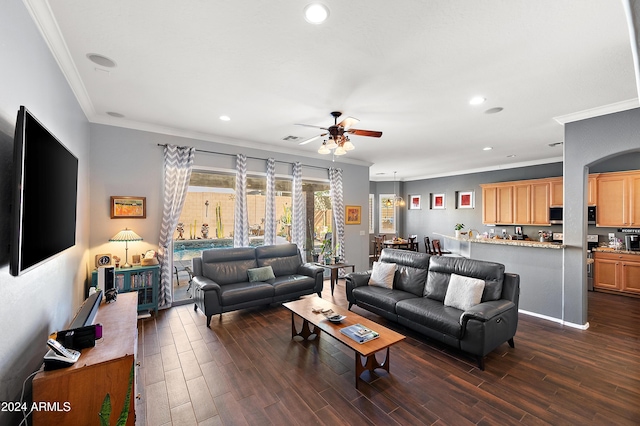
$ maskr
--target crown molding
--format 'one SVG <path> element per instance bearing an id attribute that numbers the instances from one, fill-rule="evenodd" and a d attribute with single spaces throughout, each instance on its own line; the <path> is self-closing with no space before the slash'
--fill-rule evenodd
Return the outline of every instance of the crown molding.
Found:
<path id="1" fill-rule="evenodd" d="M 605 115 L 628 110 L 636 108 L 640 106 L 638 98 L 632 99 L 598 107 L 564 115 L 552 118 L 561 125 L 568 123 L 591 118 Z"/>

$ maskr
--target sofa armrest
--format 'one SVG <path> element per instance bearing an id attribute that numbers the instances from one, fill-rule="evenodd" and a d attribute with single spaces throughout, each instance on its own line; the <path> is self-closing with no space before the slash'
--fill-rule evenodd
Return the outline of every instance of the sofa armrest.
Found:
<path id="1" fill-rule="evenodd" d="M 464 325 L 468 320 L 473 319 L 484 322 L 489 321 L 493 318 L 505 312 L 516 308 L 516 305 L 510 301 L 505 299 L 501 299 L 496 301 L 490 301 L 481 303 L 472 307 L 463 313 L 460 318 L 460 323 Z"/>
<path id="2" fill-rule="evenodd" d="M 324 268 L 310 263 L 305 263 L 298 266 L 297 273 L 303 275 L 308 276 L 315 279 L 315 283 L 314 290 L 320 298 L 323 288 L 323 276 Z"/>
<path id="3" fill-rule="evenodd" d="M 347 300 L 352 304 L 356 302 L 352 294 L 353 290 L 357 287 L 365 286 L 367 285 L 372 272 L 370 269 L 369 271 L 359 272 L 354 272 L 350 273 L 345 276 L 346 288 L 346 292 Z"/>
<path id="4" fill-rule="evenodd" d="M 202 291 L 207 293 L 210 292 L 215 292 L 218 303 L 221 304 L 221 286 L 209 278 L 202 276 L 194 276 L 192 282 L 195 285 L 199 287 Z"/>

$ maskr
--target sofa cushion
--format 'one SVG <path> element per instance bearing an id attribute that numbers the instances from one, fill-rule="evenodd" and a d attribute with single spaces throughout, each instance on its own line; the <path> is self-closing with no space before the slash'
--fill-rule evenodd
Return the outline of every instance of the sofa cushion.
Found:
<path id="1" fill-rule="evenodd" d="M 250 283 L 246 281 L 225 285 L 221 287 L 221 296 L 222 306 L 230 306 L 257 300 L 272 298 L 275 293 L 274 287 L 270 284 L 261 282 Z"/>
<path id="2" fill-rule="evenodd" d="M 463 311 L 453 307 L 445 306 L 442 302 L 427 298 L 413 298 L 399 301 L 396 305 L 396 312 L 398 316 L 441 333 L 447 334 L 456 338 L 461 338 L 463 330 L 459 320 Z"/>
<path id="3" fill-rule="evenodd" d="M 372 286 L 361 286 L 353 289 L 353 295 L 357 303 L 362 303 L 374 306 L 388 312 L 395 313 L 395 306 L 398 301 L 416 297 L 415 295 L 401 290 Z"/>
<path id="4" fill-rule="evenodd" d="M 276 277 L 295 274 L 297 273 L 297 269 L 302 263 L 302 261 L 297 246 L 294 244 L 281 244 L 283 245 L 260 246 L 255 248 L 255 254 L 257 261 L 258 267 L 271 266 Z"/>
<path id="5" fill-rule="evenodd" d="M 307 276 L 295 274 L 277 277 L 266 282 L 274 286 L 275 296 L 298 293 L 306 290 L 313 289 L 315 285 L 315 279 Z"/>
<path id="6" fill-rule="evenodd" d="M 443 302 L 445 297 L 451 273 L 480 279 L 486 282 L 481 301 L 500 300 L 502 292 L 502 286 L 504 278 L 504 265 L 498 263 L 469 259 L 461 257 L 432 256 L 430 260 L 428 273 L 424 293 L 425 297 Z"/>
<path id="7" fill-rule="evenodd" d="M 404 250 L 388 249 L 384 249 L 381 254 L 380 258 L 380 262 L 396 263 L 397 269 L 394 285 L 394 288 L 400 290 L 412 293 L 419 297 L 423 296 L 430 256 L 427 254 Z"/>
<path id="8" fill-rule="evenodd" d="M 220 285 L 223 285 L 247 281 L 247 270 L 258 266 L 255 257 L 255 249 L 251 248 L 229 248 L 227 249 L 215 249 L 207 250 L 202 252 L 202 272 L 204 276 L 211 279 Z"/>
<path id="9" fill-rule="evenodd" d="M 266 281 L 270 279 L 274 279 L 275 277 L 273 270 L 271 266 L 264 266 L 266 267 L 252 268 L 247 270 L 247 273 L 249 282 Z"/>
<path id="10" fill-rule="evenodd" d="M 485 282 L 479 279 L 457 275 L 458 274 L 451 274 L 451 276 L 444 301 L 444 305 L 454 307 L 464 311 L 480 303 L 484 288 Z"/>
<path id="11" fill-rule="evenodd" d="M 368 282 L 369 285 L 374 286 L 389 288 L 393 288 L 395 274 L 396 270 L 396 263 L 374 262 L 372 272 Z"/>

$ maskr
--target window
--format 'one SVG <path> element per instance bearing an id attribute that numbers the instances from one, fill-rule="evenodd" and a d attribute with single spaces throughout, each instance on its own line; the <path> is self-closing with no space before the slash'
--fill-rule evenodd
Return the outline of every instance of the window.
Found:
<path id="1" fill-rule="evenodd" d="M 379 207 L 380 214 L 379 217 L 379 234 L 396 234 L 396 211 L 394 201 L 395 194 L 380 194 L 379 199 L 380 200 Z"/>
<path id="2" fill-rule="evenodd" d="M 374 214 L 375 208 L 375 195 L 373 194 L 369 194 L 368 208 L 369 212 L 369 234 L 371 234 L 375 233 L 375 218 Z"/>

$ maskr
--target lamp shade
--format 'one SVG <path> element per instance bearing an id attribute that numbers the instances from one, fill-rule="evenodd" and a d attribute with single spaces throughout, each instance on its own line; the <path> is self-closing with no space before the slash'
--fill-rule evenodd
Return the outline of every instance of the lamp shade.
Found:
<path id="1" fill-rule="evenodd" d="M 121 242 L 138 241 L 142 241 L 143 239 L 133 231 L 128 229 L 129 228 L 124 228 L 126 229 L 119 231 L 116 235 L 109 239 L 110 242 Z"/>

